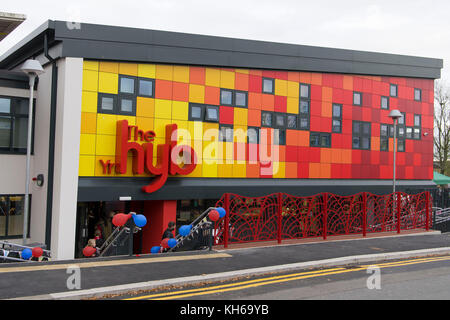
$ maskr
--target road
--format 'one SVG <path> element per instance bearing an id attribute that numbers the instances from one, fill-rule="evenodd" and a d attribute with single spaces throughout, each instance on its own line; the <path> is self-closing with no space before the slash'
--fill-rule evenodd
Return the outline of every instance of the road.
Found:
<path id="1" fill-rule="evenodd" d="M 450 299 L 450 256 L 441 256 L 393 261 L 373 265 L 369 264 L 330 268 L 317 270 L 305 270 L 280 274 L 274 274 L 217 283 L 204 284 L 159 291 L 154 291 L 137 295 L 120 296 L 112 297 L 116 299 L 139 300 L 265 300 L 297 300 L 301 299 L 326 300 L 331 299 L 336 300 L 394 300 L 412 300 L 419 299 L 424 300 Z"/>

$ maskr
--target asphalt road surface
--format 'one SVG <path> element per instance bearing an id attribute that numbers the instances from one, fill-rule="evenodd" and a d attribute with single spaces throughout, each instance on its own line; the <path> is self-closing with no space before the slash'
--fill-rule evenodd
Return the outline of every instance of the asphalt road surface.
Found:
<path id="1" fill-rule="evenodd" d="M 393 261 L 371 265 L 369 264 L 313 270 L 304 270 L 293 272 L 252 277 L 217 283 L 206 283 L 195 286 L 188 286 L 121 296 L 109 297 L 113 299 L 146 300 L 287 300 L 309 299 L 318 300 L 439 300 L 450 300 L 450 256 L 441 256 Z"/>

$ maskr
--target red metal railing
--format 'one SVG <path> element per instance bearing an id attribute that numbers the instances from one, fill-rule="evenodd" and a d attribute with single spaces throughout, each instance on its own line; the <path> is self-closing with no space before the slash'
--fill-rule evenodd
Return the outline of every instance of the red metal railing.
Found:
<path id="1" fill-rule="evenodd" d="M 408 230 L 422 228 L 429 229 L 431 225 L 431 220 L 429 216 L 431 211 L 431 204 L 429 191 L 413 195 L 399 192 L 387 195 L 377 195 L 365 192 L 349 196 L 343 196 L 327 193 L 306 197 L 298 197 L 283 193 L 278 193 L 260 197 L 246 197 L 230 193 L 224 194 L 215 206 L 225 208 L 227 215 L 216 223 L 214 244 L 228 247 L 228 243 L 238 243 L 277 240 L 279 244 L 286 239 L 295 239 L 333 236 L 338 235 L 361 234 L 365 236 L 369 233 Z"/>

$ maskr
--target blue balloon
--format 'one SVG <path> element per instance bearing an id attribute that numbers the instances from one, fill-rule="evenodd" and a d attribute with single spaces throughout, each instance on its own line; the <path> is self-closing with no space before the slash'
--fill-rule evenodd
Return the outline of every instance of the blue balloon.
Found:
<path id="1" fill-rule="evenodd" d="M 133 220 L 136 226 L 139 227 L 143 227 L 147 224 L 147 220 L 145 216 L 140 214 L 133 214 Z"/>
<path id="2" fill-rule="evenodd" d="M 151 248 L 151 253 L 154 254 L 159 253 L 161 249 L 160 246 L 155 246 Z"/>
<path id="3" fill-rule="evenodd" d="M 27 248 L 23 250 L 21 255 L 22 257 L 22 259 L 29 260 L 32 256 L 32 250 L 28 248 Z"/>
<path id="4" fill-rule="evenodd" d="M 220 218 L 221 218 L 225 217 L 226 213 L 226 210 L 224 208 L 220 207 L 219 207 L 217 208 L 216 209 L 216 210 L 219 214 Z"/>
<path id="5" fill-rule="evenodd" d="M 181 236 L 185 236 L 189 235 L 191 228 L 191 226 L 189 225 L 184 225 L 179 228 L 179 233 Z"/>
<path id="6" fill-rule="evenodd" d="M 170 248 L 174 248 L 172 247 L 176 246 L 177 242 L 176 239 L 172 238 L 168 240 L 168 243 L 167 243 Z"/>

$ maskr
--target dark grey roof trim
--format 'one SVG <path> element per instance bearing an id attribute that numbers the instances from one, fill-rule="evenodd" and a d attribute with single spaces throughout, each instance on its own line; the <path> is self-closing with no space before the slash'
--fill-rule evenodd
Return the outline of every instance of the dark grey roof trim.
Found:
<path id="1" fill-rule="evenodd" d="M 22 48 L 38 38 L 46 27 L 54 33 L 53 42 L 63 42 L 62 57 L 80 57 L 92 59 L 182 64 L 213 66 L 320 72 L 411 77 L 438 79 L 443 65 L 443 60 L 410 56 L 329 48 L 259 41 L 151 30 L 90 24 L 81 24 L 81 29 L 70 29 L 65 21 L 48 21 L 46 25 L 41 26 L 28 40 L 23 42 L 4 56 L 0 63 L 0 68 L 11 68 L 19 53 L 24 54 Z"/>
<path id="2" fill-rule="evenodd" d="M 29 89 L 29 81 L 28 77 L 24 73 L 8 71 L 6 70 L 0 70 L 0 87 L 12 88 L 25 89 Z"/>
<path id="3" fill-rule="evenodd" d="M 121 196 L 131 196 L 133 200 L 164 200 L 187 199 L 218 199 L 225 193 L 229 192 L 247 196 L 261 196 L 278 192 L 284 192 L 292 195 L 309 196 L 324 192 L 328 192 L 343 195 L 349 195 L 361 192 L 371 192 L 377 194 L 388 194 L 392 192 L 392 180 L 324 180 L 302 179 L 233 179 L 195 178 L 170 178 L 161 189 L 151 194 L 144 193 L 141 188 L 149 183 L 150 178 L 96 178 L 80 177 L 78 188 L 78 201 L 118 201 Z M 435 188 L 436 186 L 432 181 L 424 180 L 397 181 L 397 190 L 402 191 L 409 189 Z"/>

